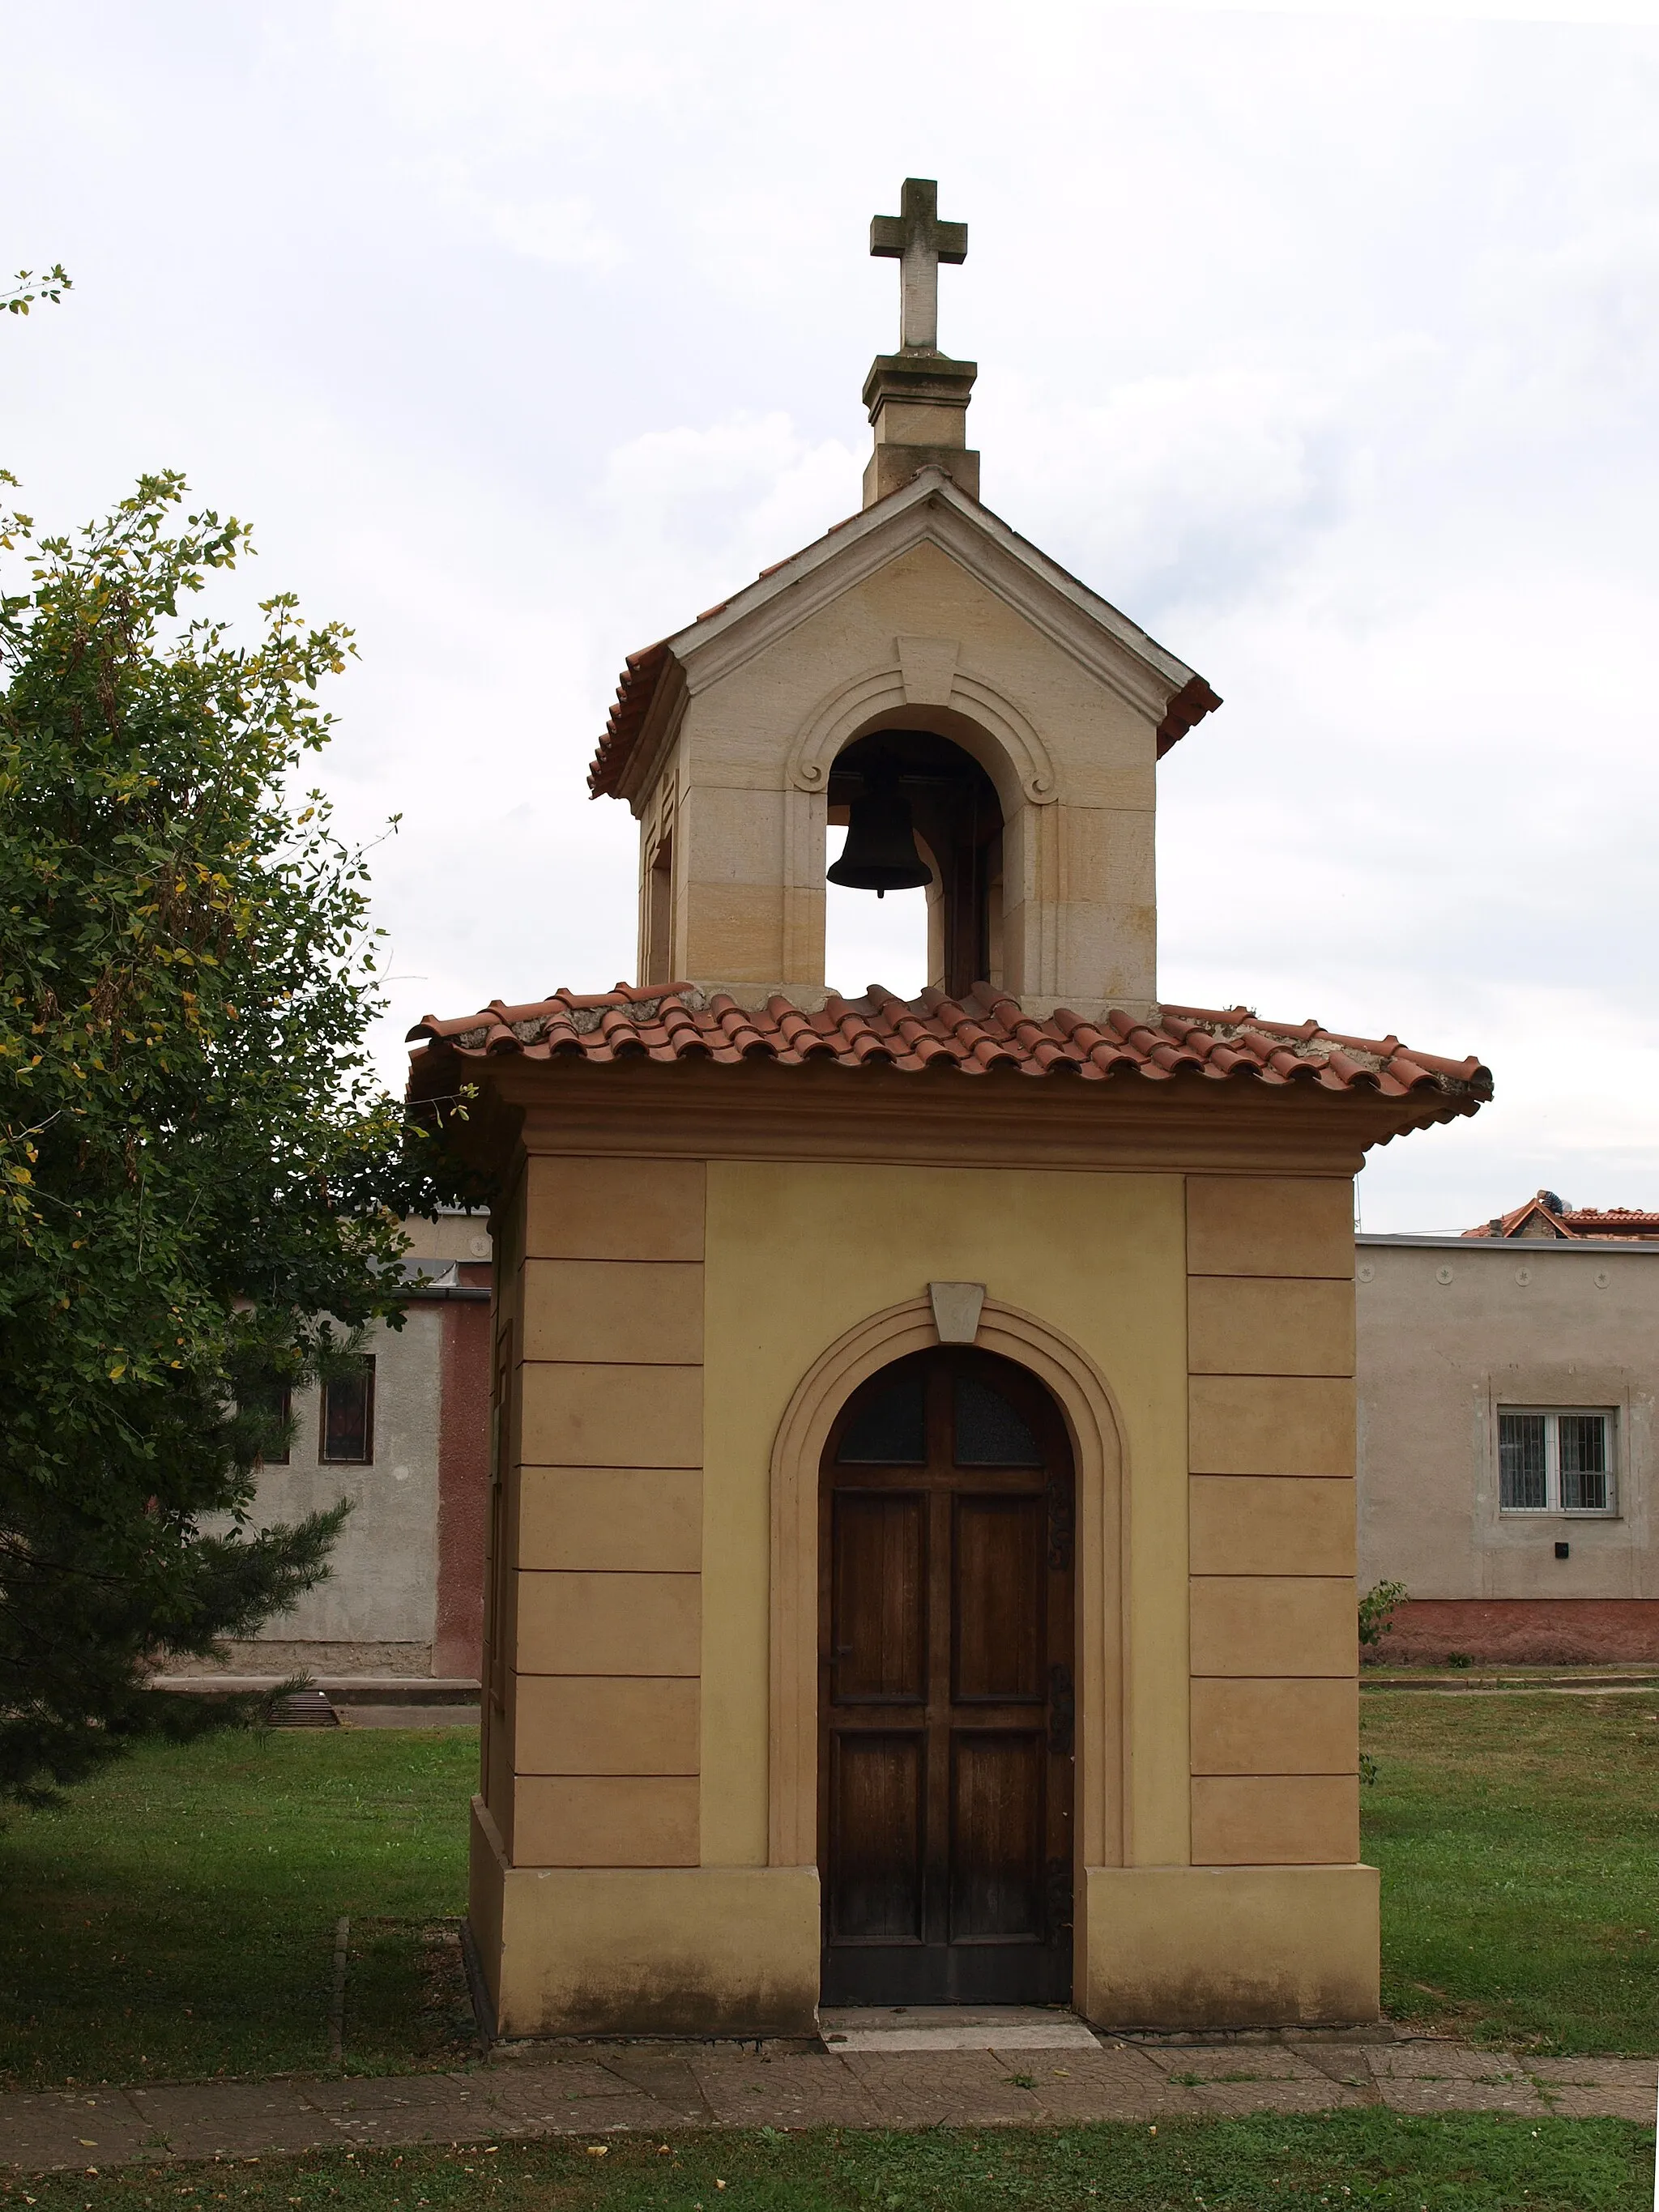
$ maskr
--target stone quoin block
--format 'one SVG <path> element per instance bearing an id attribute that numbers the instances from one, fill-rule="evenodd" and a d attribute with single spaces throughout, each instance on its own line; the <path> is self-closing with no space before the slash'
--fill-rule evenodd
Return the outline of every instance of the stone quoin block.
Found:
<path id="1" fill-rule="evenodd" d="M 1352 1480 L 1249 1475 L 1194 1475 L 1189 1480 L 1189 1561 L 1194 1575 L 1352 1576 L 1356 1546 L 1356 1492 Z"/>
<path id="2" fill-rule="evenodd" d="M 1199 1777 L 1192 1784 L 1194 1864 L 1234 1865 L 1310 1864 L 1346 1865 L 1358 1862 L 1359 1849 L 1358 1781 L 1355 1776 L 1282 1775 L 1267 1777 Z"/>
<path id="3" fill-rule="evenodd" d="M 1308 1676 L 1350 1677 L 1357 1674 L 1356 1592 L 1352 1578 L 1261 1577 L 1194 1577 L 1190 1584 L 1191 1672 L 1195 1675 L 1272 1678 Z"/>
<path id="4" fill-rule="evenodd" d="M 593 1571 L 696 1572 L 701 1565 L 702 1539 L 702 1475 L 692 1468 L 525 1468 L 520 1477 L 518 1563 L 524 1568 Z"/>
<path id="5" fill-rule="evenodd" d="M 1352 1290 L 1346 1282 L 1289 1278 L 1191 1276 L 1188 1285 L 1188 1365 L 1194 1375 L 1308 1376 L 1349 1376 L 1354 1367 L 1354 1311 Z"/>
<path id="6" fill-rule="evenodd" d="M 522 1674 L 664 1676 L 693 1676 L 700 1670 L 701 1577 L 686 1574 L 519 1573 L 517 1669 Z"/>
<path id="7" fill-rule="evenodd" d="M 1346 1178 L 1189 1176 L 1188 1179 L 1188 1265 L 1190 1274 L 1231 1276 L 1298 1276 L 1352 1279 L 1352 1187 Z"/>

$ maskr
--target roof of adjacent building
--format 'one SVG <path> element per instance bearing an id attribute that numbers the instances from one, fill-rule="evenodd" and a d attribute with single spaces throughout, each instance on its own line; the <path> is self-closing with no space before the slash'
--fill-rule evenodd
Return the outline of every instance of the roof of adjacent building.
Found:
<path id="1" fill-rule="evenodd" d="M 1659 1212 L 1622 1207 L 1601 1209 L 1571 1206 L 1553 1191 L 1543 1188 L 1520 1206 L 1462 1233 L 1464 1238 L 1548 1241 L 1659 1239 Z"/>
<path id="2" fill-rule="evenodd" d="M 700 632 L 747 617 L 759 606 L 788 592 L 842 551 L 901 521 L 906 514 L 931 501 L 970 520 L 972 528 L 1069 602 L 1170 687 L 1156 739 L 1158 757 L 1222 701 L 1208 684 L 1133 623 L 933 467 L 921 469 L 914 481 L 861 513 L 836 524 L 807 546 L 760 571 L 753 581 L 703 611 L 682 630 L 627 655 L 605 732 L 599 741 L 587 775 L 590 795 L 596 798 L 621 793 L 661 683 L 680 654 L 700 645 Z"/>
<path id="3" fill-rule="evenodd" d="M 1117 1011 L 1093 1021 L 1063 1009 L 1038 1018 L 1006 994 L 983 985 L 957 1000 L 933 988 L 908 1002 L 876 986 L 855 1000 L 831 994 L 821 1010 L 806 1011 L 778 994 L 757 1009 L 684 983 L 647 988 L 620 984 L 610 993 L 584 995 L 564 991 L 519 1006 L 499 1003 L 459 1018 L 426 1018 L 409 1032 L 409 1041 L 475 1059 L 683 1061 L 834 1063 L 851 1069 L 881 1065 L 908 1073 L 938 1068 L 977 1076 L 1001 1069 L 1029 1076 L 1072 1076 L 1091 1081 L 1127 1075 L 1157 1083 L 1182 1075 L 1395 1097 L 1438 1093 L 1457 1111 L 1469 1111 L 1492 1094 L 1491 1073 L 1474 1057 L 1456 1061 L 1408 1048 L 1395 1036 L 1376 1040 L 1328 1032 L 1313 1019 L 1295 1026 L 1262 1020 L 1247 1007 L 1218 1010 L 1162 1006 L 1152 1019 Z"/>

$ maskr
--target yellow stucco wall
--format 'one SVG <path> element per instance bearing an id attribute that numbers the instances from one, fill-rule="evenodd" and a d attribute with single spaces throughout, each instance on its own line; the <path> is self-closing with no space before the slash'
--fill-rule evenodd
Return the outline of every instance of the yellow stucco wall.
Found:
<path id="1" fill-rule="evenodd" d="M 769 1458 L 790 1395 L 823 1350 L 868 1316 L 923 1293 L 929 1279 L 983 1281 L 991 1297 L 1042 1318 L 1079 1346 L 1107 1380 L 1121 1414 L 1127 1526 L 1133 1530 L 1126 1600 L 1125 1725 L 1131 1755 L 1126 1777 L 1125 1860 L 1131 1864 L 1184 1864 L 1189 1858 L 1186 1292 L 1183 1182 L 1179 1176 L 711 1162 L 707 1171 L 701 1860 L 705 1866 L 763 1865 L 768 1846 Z"/>

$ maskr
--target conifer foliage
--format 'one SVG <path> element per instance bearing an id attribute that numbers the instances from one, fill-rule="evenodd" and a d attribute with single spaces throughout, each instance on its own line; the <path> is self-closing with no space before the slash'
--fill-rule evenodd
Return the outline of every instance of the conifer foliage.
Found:
<path id="1" fill-rule="evenodd" d="M 251 550 L 246 526 L 205 511 L 185 517 L 182 479 L 158 475 L 76 537 L 37 537 L 23 516 L 0 524 L 0 1796 L 33 1802 L 149 1729 L 185 1730 L 234 1717 L 234 1707 L 148 1692 L 143 1684 L 163 1655 L 203 1655 L 253 1630 L 323 1577 L 343 1510 L 257 1529 L 249 1516 L 258 1455 L 279 1444 L 281 1392 L 349 1352 L 354 1330 L 398 1314 L 400 1218 L 441 1198 L 423 1139 L 374 1078 L 363 1039 L 380 1002 L 362 856 L 341 842 L 321 794 L 293 796 L 297 772 L 331 732 L 317 689 L 352 649 L 344 629 L 306 627 L 291 596 L 269 599 L 251 645 L 196 608 L 198 595 Z"/>

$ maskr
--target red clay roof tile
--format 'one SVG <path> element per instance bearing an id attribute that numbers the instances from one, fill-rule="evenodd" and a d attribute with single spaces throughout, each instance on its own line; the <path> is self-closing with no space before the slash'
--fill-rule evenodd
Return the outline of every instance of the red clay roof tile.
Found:
<path id="1" fill-rule="evenodd" d="M 909 1003 L 876 986 L 860 1000 L 831 995 L 823 1009 L 811 1013 L 776 994 L 758 1010 L 684 984 L 646 987 L 620 984 L 611 993 L 584 996 L 561 990 L 546 1000 L 512 1007 L 500 1003 L 453 1020 L 427 1017 L 409 1033 L 410 1042 L 471 1060 L 514 1054 L 532 1061 L 577 1056 L 596 1065 L 631 1058 L 665 1063 L 696 1057 L 729 1064 L 763 1058 L 787 1066 L 824 1059 L 850 1068 L 884 1063 L 907 1073 L 945 1066 L 972 1076 L 1005 1068 L 1023 1074 L 1098 1080 L 1121 1074 L 1160 1083 L 1186 1073 L 1212 1080 L 1251 1079 L 1273 1088 L 1301 1085 L 1395 1097 L 1431 1090 L 1474 1106 L 1492 1095 L 1492 1074 L 1474 1057 L 1460 1061 L 1406 1050 L 1394 1036 L 1375 1041 L 1327 1032 L 1313 1021 L 1293 1026 L 1260 1020 L 1249 1009 L 1214 1010 L 1164 1006 L 1154 1022 L 1115 1011 L 1097 1024 L 1062 1008 L 1043 1019 L 1025 1012 L 1015 1000 L 983 984 L 957 1001 L 933 988 Z"/>
<path id="2" fill-rule="evenodd" d="M 1530 1219 L 1543 1223 L 1546 1236 L 1562 1241 L 1617 1238 L 1631 1241 L 1659 1241 L 1659 1212 L 1622 1207 L 1602 1209 L 1569 1206 L 1553 1192 L 1542 1190 L 1520 1206 L 1462 1233 L 1465 1238 L 1527 1240 L 1525 1225 Z"/>

